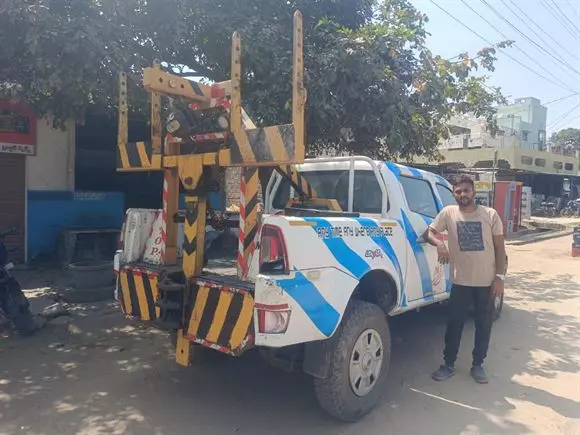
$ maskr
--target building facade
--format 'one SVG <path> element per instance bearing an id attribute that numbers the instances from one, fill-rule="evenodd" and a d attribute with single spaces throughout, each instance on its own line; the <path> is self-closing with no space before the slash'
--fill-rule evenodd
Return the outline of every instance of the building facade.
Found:
<path id="1" fill-rule="evenodd" d="M 124 210 L 123 194 L 116 192 L 91 192 L 75 190 L 75 180 L 77 126 L 74 120 L 65 121 L 64 129 L 54 128 L 52 117 L 37 118 L 30 108 L 10 101 L 0 100 L 0 229 L 15 229 L 17 233 L 6 238 L 7 245 L 16 251 L 10 253 L 11 262 L 25 262 L 43 258 L 52 259 L 56 257 L 60 233 L 67 228 L 121 227 Z"/>
<path id="2" fill-rule="evenodd" d="M 512 104 L 498 108 L 496 117 L 499 127 L 503 130 L 508 132 L 518 138 L 519 143 L 522 148 L 532 149 L 541 151 L 546 149 L 546 134 L 547 108 L 541 105 L 540 100 L 532 97 L 518 98 Z"/>
<path id="3" fill-rule="evenodd" d="M 547 108 L 541 105 L 540 100 L 532 97 L 518 98 L 513 104 L 498 108 L 496 119 L 499 130 L 494 136 L 487 131 L 485 120 L 465 116 L 452 118 L 449 123 L 450 137 L 440 143 L 440 149 L 494 148 L 517 147 L 541 151 L 546 150 L 546 130 Z"/>

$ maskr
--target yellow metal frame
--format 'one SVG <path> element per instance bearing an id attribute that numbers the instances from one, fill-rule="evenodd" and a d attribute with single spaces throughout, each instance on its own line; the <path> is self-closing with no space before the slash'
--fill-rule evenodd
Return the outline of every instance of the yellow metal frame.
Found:
<path id="1" fill-rule="evenodd" d="M 303 33 L 302 14 L 296 10 L 293 20 L 293 67 L 292 124 L 256 128 L 241 106 L 241 82 L 242 78 L 241 61 L 241 37 L 236 31 L 232 36 L 231 77 L 229 81 L 209 85 L 188 80 L 161 70 L 157 60 L 153 66 L 144 70 L 143 86 L 151 95 L 151 142 L 128 143 L 127 74 L 121 73 L 119 77 L 119 116 L 118 143 L 119 171 L 142 171 L 165 170 L 163 211 L 166 216 L 166 246 L 165 265 L 176 264 L 176 243 L 177 225 L 174 219 L 178 208 L 179 181 L 186 189 L 186 216 L 184 226 L 185 237 L 183 263 L 183 271 L 188 281 L 201 274 L 204 261 L 204 244 L 207 201 L 204 190 L 204 167 L 223 167 L 240 166 L 246 168 L 288 166 L 303 163 L 305 156 L 305 118 L 306 90 L 304 84 Z M 229 99 L 230 126 L 229 133 L 215 152 L 200 154 L 180 154 L 180 140 L 166 136 L 165 151 L 162 143 L 161 96 L 177 98 L 196 105 L 200 111 L 218 106 L 223 99 Z M 181 329 L 178 333 L 176 361 L 184 366 L 189 364 L 190 346 Z M 250 238 L 258 224 L 252 211 L 240 230 Z M 247 183 L 245 195 L 246 203 L 256 197 L 260 184 L 256 183 Z M 308 186 L 300 181 L 296 171 L 287 170 L 288 176 L 312 196 L 316 196 Z M 248 258 L 250 250 L 245 249 L 242 256 Z M 325 202 L 336 208 L 338 204 Z M 183 298 L 187 298 L 187 289 Z"/>

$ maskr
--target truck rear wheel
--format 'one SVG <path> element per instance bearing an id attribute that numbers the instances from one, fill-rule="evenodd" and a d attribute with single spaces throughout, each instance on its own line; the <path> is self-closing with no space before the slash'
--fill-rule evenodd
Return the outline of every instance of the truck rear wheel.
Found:
<path id="1" fill-rule="evenodd" d="M 389 327 L 384 312 L 377 306 L 366 302 L 353 300 L 338 330 L 334 346 L 330 354 L 330 362 L 328 376 L 324 379 L 315 379 L 314 384 L 317 398 L 322 408 L 334 417 L 347 422 L 355 422 L 370 412 L 379 401 L 384 389 L 390 360 L 391 343 Z"/>

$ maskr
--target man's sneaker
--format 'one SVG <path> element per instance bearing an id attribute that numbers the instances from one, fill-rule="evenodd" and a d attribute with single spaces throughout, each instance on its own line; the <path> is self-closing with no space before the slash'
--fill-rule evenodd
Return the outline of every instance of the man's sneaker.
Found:
<path id="1" fill-rule="evenodd" d="M 488 377 L 484 369 L 481 365 L 477 365 L 479 366 L 473 366 L 470 373 L 473 378 L 477 383 L 482 384 L 487 384 L 489 381 Z"/>
<path id="2" fill-rule="evenodd" d="M 442 381 L 450 378 L 454 375 L 455 371 L 454 367 L 452 366 L 445 365 L 441 365 L 439 369 L 432 373 L 431 378 L 437 381 Z"/>

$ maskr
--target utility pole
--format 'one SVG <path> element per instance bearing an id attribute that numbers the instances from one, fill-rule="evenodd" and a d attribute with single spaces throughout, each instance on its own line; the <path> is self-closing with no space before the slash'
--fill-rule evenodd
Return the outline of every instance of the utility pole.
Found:
<path id="1" fill-rule="evenodd" d="M 490 203 L 491 206 L 493 207 L 495 199 L 496 183 L 496 175 L 498 163 L 498 150 L 494 148 L 493 159 L 492 181 L 492 197 Z"/>

